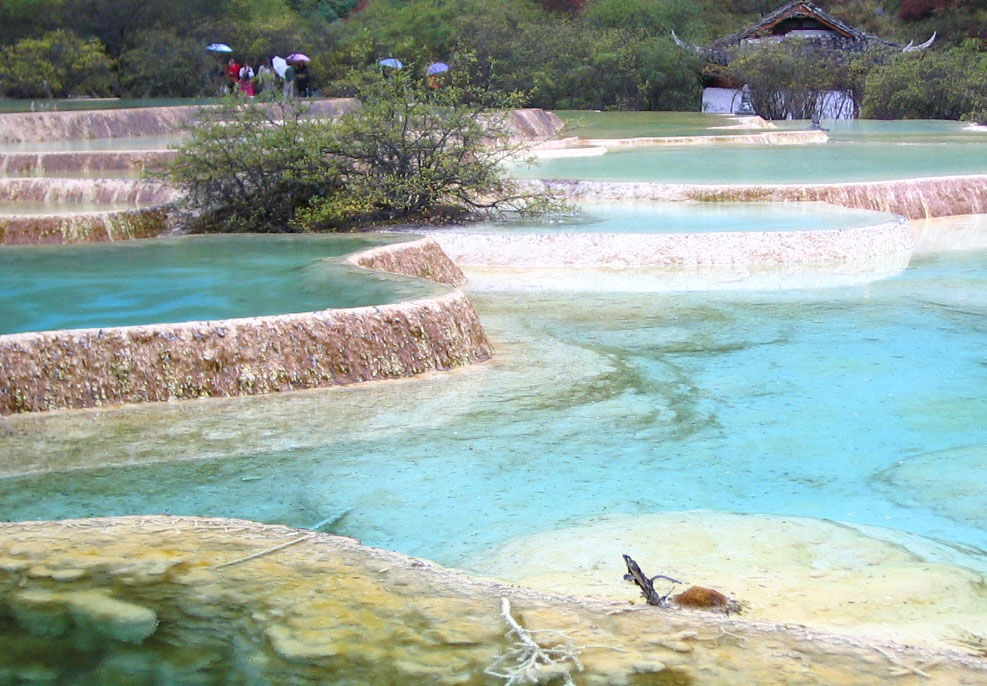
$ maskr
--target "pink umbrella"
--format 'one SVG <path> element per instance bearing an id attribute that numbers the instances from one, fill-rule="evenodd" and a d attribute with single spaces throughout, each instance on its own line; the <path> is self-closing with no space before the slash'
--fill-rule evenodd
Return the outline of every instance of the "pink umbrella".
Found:
<path id="1" fill-rule="evenodd" d="M 293 53 L 287 57 L 285 61 L 292 62 L 308 62 L 312 60 L 309 57 L 303 53 Z"/>

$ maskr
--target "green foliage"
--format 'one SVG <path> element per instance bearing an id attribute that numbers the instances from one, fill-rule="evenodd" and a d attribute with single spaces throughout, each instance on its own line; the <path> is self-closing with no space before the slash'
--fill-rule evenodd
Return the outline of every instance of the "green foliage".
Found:
<path id="1" fill-rule="evenodd" d="M 123 52 L 119 60 L 119 79 L 121 94 L 127 97 L 152 97 L 164 93 L 184 97 L 215 95 L 225 83 L 222 58 L 204 52 L 201 41 L 190 38 L 181 38 L 162 30 L 143 31 L 135 36 L 134 47 Z"/>
<path id="2" fill-rule="evenodd" d="M 36 37 L 60 27 L 58 18 L 59 13 L 57 7 L 60 0 L 3 0 L 0 4 L 0 45 L 9 45 L 25 38 Z"/>
<path id="3" fill-rule="evenodd" d="M 290 0 L 290 5 L 302 18 L 315 17 L 330 22 L 345 18 L 356 6 L 357 0 Z"/>
<path id="4" fill-rule="evenodd" d="M 504 3 L 487 0 L 416 0 L 412 2 L 377 0 L 343 26 L 334 58 L 339 66 L 357 66 L 390 55 L 421 67 L 438 58 L 461 70 L 465 66 L 457 64 L 458 55 L 469 54 L 476 58 L 469 68 L 473 77 L 487 88 L 505 93 L 524 92 L 527 105 L 554 108 L 634 109 L 662 107 L 691 108 L 699 101 L 698 60 L 671 43 L 668 31 L 655 25 L 661 21 L 689 32 L 688 19 L 691 5 L 681 0 L 665 3 L 654 0 L 639 0 L 639 7 L 653 11 L 654 21 L 640 19 L 636 24 L 627 22 L 637 14 L 610 0 L 589 2 L 580 16 L 552 13 L 531 2 Z"/>
<path id="5" fill-rule="evenodd" d="M 246 104 L 231 98 L 219 107 L 201 109 L 201 120 L 189 128 L 190 140 L 180 150 L 170 169 L 171 178 L 185 191 L 187 205 L 196 217 L 191 228 L 202 230 L 284 232 L 295 230 L 291 223 L 296 211 L 307 204 L 313 196 L 333 192 L 336 179 L 331 161 L 320 161 L 313 150 L 321 130 L 314 121 L 305 119 L 303 110 L 297 104 L 281 102 L 265 105 Z"/>
<path id="6" fill-rule="evenodd" d="M 939 43 L 945 45 L 960 45 L 966 38 L 975 37 L 987 41 L 987 5 L 981 0 L 901 0 L 898 15 L 902 21 L 902 25 L 909 38 L 915 38 L 915 34 L 928 35 L 935 31 L 939 36 Z"/>
<path id="7" fill-rule="evenodd" d="M 856 109 L 869 59 L 857 54 L 822 50 L 789 42 L 738 50 L 733 60 L 723 71 L 734 81 L 748 86 L 755 111 L 765 119 L 809 119 L 822 117 L 824 102 L 821 96 L 828 91 L 849 92 L 853 97 L 850 106 Z M 848 116 L 857 112 L 847 112 Z"/>
<path id="8" fill-rule="evenodd" d="M 83 95 L 102 96 L 109 95 L 112 87 L 112 62 L 98 41 L 82 39 L 67 31 L 59 30 L 34 38 L 24 39 L 0 51 L 0 92 L 7 96 L 32 98 L 47 97 L 65 97 L 69 95 Z"/>
<path id="9" fill-rule="evenodd" d="M 523 145 L 512 138 L 506 112 L 491 109 L 491 95 L 465 83 L 451 83 L 437 91 L 429 91 L 421 80 L 400 72 L 387 76 L 375 69 L 354 75 L 346 82 L 363 106 L 337 119 L 307 118 L 304 106 L 289 101 L 267 106 L 229 102 L 224 107 L 203 112 L 205 119 L 192 129 L 192 140 L 182 148 L 170 171 L 173 180 L 186 191 L 190 210 L 197 218 L 192 225 L 200 230 L 259 231 L 341 230 L 384 223 L 450 221 L 477 214 L 502 211 L 537 212 L 555 207 L 550 196 L 521 188 L 505 173 L 504 162 L 520 153 Z"/>
<path id="10" fill-rule="evenodd" d="M 256 66 L 267 57 L 301 51 L 313 57 L 309 70 L 313 86 L 326 95 L 342 92 L 344 74 L 385 57 L 396 57 L 420 73 L 431 61 L 445 61 L 458 70 L 468 69 L 476 84 L 500 93 L 526 93 L 526 104 L 552 108 L 645 109 L 695 109 L 699 99 L 700 60 L 669 42 L 670 31 L 699 45 L 739 29 L 781 4 L 782 0 L 592 0 L 549 4 L 575 11 L 547 11 L 542 0 L 374 0 L 355 13 L 356 0 L 3 0 L 0 4 L 0 43 L 9 52 L 23 40 L 42 41 L 55 29 L 100 43 L 104 57 L 120 61 L 116 72 L 93 67 L 104 78 L 85 85 L 61 83 L 63 59 L 48 59 L 30 65 L 13 52 L 14 62 L 1 65 L 5 93 L 34 96 L 75 91 L 163 96 L 215 94 L 219 68 L 215 56 L 203 54 L 206 43 L 221 41 L 233 45 L 237 59 Z M 980 0 L 830 0 L 823 7 L 846 22 L 892 41 L 923 41 L 934 29 L 939 32 L 936 48 L 957 47 L 968 35 L 987 39 L 987 6 Z M 886 57 L 863 59 L 850 58 L 820 64 L 834 70 L 829 73 L 788 57 L 769 55 L 777 64 L 747 62 L 742 69 L 758 74 L 776 76 L 799 92 L 832 88 L 852 91 L 861 102 L 865 73 Z M 869 111 L 907 111 L 903 96 L 883 84 L 898 77 L 873 72 Z M 920 84 L 900 83 L 920 103 L 911 109 L 935 111 L 934 95 Z M 951 92 L 940 111 L 968 112 L 963 95 Z M 895 59 L 891 72 L 922 72 Z M 20 50 L 43 54 L 44 47 L 28 42 Z M 982 41 L 971 51 L 983 54 L 987 47 Z M 931 7 L 930 12 L 911 12 L 918 5 Z M 820 79 L 803 88 L 804 77 Z M 898 104 L 879 105 L 881 97 Z"/>
<path id="11" fill-rule="evenodd" d="M 645 31 L 664 33 L 674 30 L 680 33 L 691 32 L 691 28 L 699 22 L 702 8 L 698 3 L 687 0 L 590 0 L 583 13 L 583 18 L 589 25 L 610 28 L 640 29 Z"/>
<path id="12" fill-rule="evenodd" d="M 871 70 L 867 77 L 862 115 L 869 118 L 889 119 L 902 118 L 925 118 L 958 119 L 987 108 L 987 53 L 979 52 L 977 42 L 969 41 L 962 46 L 943 50 L 932 50 L 916 54 L 904 53 L 896 55 L 884 65 Z"/>

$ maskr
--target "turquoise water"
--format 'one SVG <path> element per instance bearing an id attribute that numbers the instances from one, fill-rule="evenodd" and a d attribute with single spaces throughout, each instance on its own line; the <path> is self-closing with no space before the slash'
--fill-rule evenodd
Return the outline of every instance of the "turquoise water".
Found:
<path id="1" fill-rule="evenodd" d="M 330 518 L 333 530 L 361 541 L 452 564 L 511 537 L 556 528 L 602 513 L 643 513 L 697 509 L 807 516 L 888 527 L 949 542 L 970 552 L 968 563 L 987 570 L 987 494 L 968 485 L 982 483 L 987 442 L 987 251 L 945 254 L 918 259 L 901 277 L 841 290 L 672 294 L 472 294 L 497 351 L 495 361 L 448 374 L 401 382 L 272 396 L 149 406 L 117 410 L 6 418 L 0 436 L 0 464 L 84 466 L 82 470 L 0 480 L 0 519 L 24 519 L 159 512 L 237 517 L 309 527 Z M 135 462 L 174 459 L 190 461 L 140 466 Z"/>
<path id="2" fill-rule="evenodd" d="M 470 233 L 686 233 L 762 231 L 817 230 L 877 225 L 893 219 L 893 215 L 873 211 L 853 209 L 824 203 L 761 203 L 647 202 L 581 202 L 573 214 L 550 219 L 512 220 L 480 223 L 469 227 Z"/>
<path id="3" fill-rule="evenodd" d="M 692 112 L 619 112 L 562 110 L 556 112 L 566 124 L 566 134 L 583 138 L 610 139 L 645 137 L 729 135 L 748 133 L 762 133 L 773 129 L 755 128 L 722 128 L 741 124 L 743 120 L 737 116 Z M 824 120 L 821 124 L 829 133 L 831 139 L 846 140 L 863 137 L 909 138 L 922 137 L 939 141 L 970 139 L 987 135 L 983 132 L 967 131 L 968 123 L 948 120 L 857 120 Z M 812 124 L 809 120 L 771 121 L 774 130 L 808 130 Z"/>
<path id="4" fill-rule="evenodd" d="M 741 121 L 740 117 L 694 112 L 616 112 L 563 110 L 556 112 L 566 124 L 564 135 L 575 136 L 588 139 L 609 139 L 662 136 L 691 136 L 722 135 L 763 132 L 765 129 L 725 129 L 721 127 L 739 125 Z M 803 129 L 808 127 L 809 122 L 785 122 L 776 122 L 777 127 L 783 129 Z"/>
<path id="5" fill-rule="evenodd" d="M 812 183 L 886 180 L 964 174 L 987 173 L 987 134 L 979 141 L 960 144 L 937 143 L 849 142 L 832 141 L 826 144 L 786 146 L 655 146 L 613 150 L 602 156 L 546 159 L 537 166 L 514 170 L 521 178 L 562 178 L 613 181 L 658 181 L 672 183 Z"/>
<path id="6" fill-rule="evenodd" d="M 966 131 L 962 122 L 936 121 L 858 121 L 824 122 L 830 130 L 830 141 L 825 144 L 792 145 L 648 146 L 612 150 L 603 156 L 545 159 L 538 166 L 516 169 L 514 173 L 525 178 L 570 178 L 619 181 L 654 181 L 686 183 L 804 183 L 862 181 L 980 173 L 987 173 L 987 132 Z M 650 134 L 638 122 L 629 122 L 623 127 L 617 113 L 600 113 L 613 121 L 601 121 L 587 132 L 605 131 L 609 137 L 630 137 L 646 135 L 676 135 L 659 126 Z M 731 133 L 730 129 L 707 133 Z"/>
<path id="7" fill-rule="evenodd" d="M 103 244 L 0 248 L 0 333 L 76 328 L 102 327 L 228 318 L 383 304 L 432 292 L 433 286 L 420 281 L 377 274 L 340 264 L 338 257 L 366 247 L 405 239 L 380 235 L 346 236 L 303 236 L 225 235 L 221 236 L 197 236 Z"/>

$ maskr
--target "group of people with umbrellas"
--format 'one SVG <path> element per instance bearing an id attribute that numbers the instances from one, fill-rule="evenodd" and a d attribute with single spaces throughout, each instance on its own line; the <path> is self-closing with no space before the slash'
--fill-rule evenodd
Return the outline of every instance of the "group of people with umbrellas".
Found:
<path id="1" fill-rule="evenodd" d="M 240 64 L 232 57 L 233 49 L 225 43 L 212 43 L 205 47 L 207 51 L 218 54 L 230 55 L 225 72 L 228 83 L 229 92 L 251 97 L 259 93 L 272 93 L 279 83 L 284 97 L 289 98 L 294 96 L 307 97 L 312 95 L 308 71 L 310 58 L 303 53 L 292 53 L 286 57 L 274 56 L 260 64 L 256 71 L 248 64 Z M 428 88 L 435 90 L 442 86 L 441 76 L 450 70 L 449 64 L 441 62 L 434 62 L 427 67 L 425 72 Z M 378 60 L 378 65 L 385 70 L 401 70 L 405 66 L 398 58 L 389 57 Z"/>
<path id="2" fill-rule="evenodd" d="M 210 52 L 223 55 L 230 55 L 225 70 L 227 85 L 230 93 L 251 97 L 260 94 L 274 94 L 279 86 L 283 97 L 288 98 L 296 96 L 307 97 L 311 96 L 311 89 L 308 68 L 310 58 L 303 53 L 297 52 L 284 57 L 276 56 L 266 60 L 254 70 L 248 63 L 239 64 L 232 55 L 233 49 L 225 43 L 211 43 L 205 49 Z"/>
<path id="3" fill-rule="evenodd" d="M 428 86 L 430 89 L 435 90 L 441 87 L 441 75 L 449 71 L 450 68 L 448 64 L 441 62 L 434 62 L 427 67 L 425 73 Z M 378 60 L 378 64 L 381 68 L 388 69 L 401 70 L 404 66 L 402 62 L 396 58 L 391 57 Z"/>

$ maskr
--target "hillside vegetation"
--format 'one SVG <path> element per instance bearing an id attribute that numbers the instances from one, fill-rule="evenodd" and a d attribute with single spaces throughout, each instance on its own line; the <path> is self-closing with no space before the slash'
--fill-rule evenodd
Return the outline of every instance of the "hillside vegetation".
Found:
<path id="1" fill-rule="evenodd" d="M 492 91 L 517 94 L 526 105 L 554 108 L 634 109 L 696 109 L 704 75 L 704 61 L 673 43 L 671 32 L 699 45 L 741 28 L 782 4 L 777 0 L 368 0 L 231 0 L 4 0 L 0 5 L 0 94 L 10 97 L 37 98 L 76 95 L 145 97 L 216 95 L 222 89 L 224 56 L 207 53 L 204 46 L 217 40 L 234 46 L 236 57 L 255 65 L 267 57 L 301 51 L 310 55 L 312 84 L 324 95 L 344 94 L 345 74 L 385 57 L 397 57 L 419 76 L 432 61 L 445 61 L 455 69 L 469 69 L 474 80 Z M 935 30 L 940 37 L 931 51 L 905 59 L 889 55 L 865 63 L 834 66 L 876 116 L 970 116 L 987 105 L 987 75 L 987 6 L 980 0 L 819 0 L 818 5 L 850 24 L 890 40 L 922 42 Z M 951 84 L 962 73 L 959 102 L 937 111 L 933 92 L 910 79 L 922 78 Z M 874 100 L 883 92 L 903 83 L 909 96 L 893 106 Z"/>

